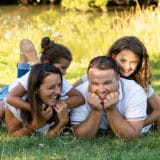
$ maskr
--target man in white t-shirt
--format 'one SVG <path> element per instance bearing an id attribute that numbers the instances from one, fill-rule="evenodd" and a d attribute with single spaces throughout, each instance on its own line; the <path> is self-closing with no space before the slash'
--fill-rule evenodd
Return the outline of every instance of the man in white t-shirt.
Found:
<path id="1" fill-rule="evenodd" d="M 107 129 L 109 125 L 116 136 L 121 137 L 125 139 L 131 140 L 136 138 L 140 136 L 146 114 L 147 99 L 145 91 L 136 83 L 134 81 L 125 79 L 120 77 L 118 73 L 118 68 L 115 62 L 110 58 L 105 56 L 101 56 L 92 59 L 89 65 L 88 70 L 88 81 L 84 83 L 77 87 L 77 88 L 83 95 L 86 99 L 86 103 L 83 105 L 78 107 L 71 110 L 70 114 L 71 124 L 77 137 L 94 137 L 97 133 L 99 129 Z"/>

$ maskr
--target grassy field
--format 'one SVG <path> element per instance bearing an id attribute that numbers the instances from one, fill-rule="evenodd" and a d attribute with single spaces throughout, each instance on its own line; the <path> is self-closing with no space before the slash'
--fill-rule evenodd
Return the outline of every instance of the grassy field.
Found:
<path id="1" fill-rule="evenodd" d="M 71 136 L 66 136 L 54 138 L 50 138 L 46 137 L 38 136 L 14 138 L 8 135 L 5 130 L 1 129 L 0 136 L 0 159 L 5 160 L 43 160 L 41 159 L 50 160 L 136 160 L 134 159 L 141 160 L 159 160 L 160 152 L 160 138 L 159 133 L 151 132 L 133 141 L 127 141 L 120 139 L 114 137 L 101 135 L 93 139 L 77 139 Z"/>
<path id="2" fill-rule="evenodd" d="M 87 12 L 71 11 L 65 12 L 51 6 L 44 6 L 43 8 L 39 6 L 28 7 L 22 6 L 8 6 L 6 7 L 0 7 L 0 80 L 0 85 L 10 84 L 16 78 L 16 65 L 19 59 L 19 41 L 23 38 L 29 38 L 34 42 L 38 51 L 40 51 L 40 41 L 42 37 L 47 36 L 51 37 L 54 40 L 67 46 L 71 51 L 73 55 L 73 61 L 68 71 L 66 78 L 71 82 L 73 82 L 85 73 L 89 61 L 92 57 L 105 54 L 112 43 L 118 38 L 125 35 L 133 35 L 139 37 L 145 44 L 148 50 L 154 78 L 153 82 L 153 86 L 156 92 L 160 95 L 160 76 L 159 72 L 160 52 L 160 7 L 154 10 L 150 9 L 133 12 L 133 10 L 120 12 Z M 159 160 L 160 154 L 160 134 L 153 131 L 146 135 L 136 140 L 129 142 L 109 136 L 99 136 L 94 139 L 77 139 L 71 136 L 63 136 L 55 138 L 41 137 L 34 137 L 13 138 L 7 134 L 6 130 L 0 127 L 0 159 L 5 160 L 32 160 L 43 159 L 48 160 L 52 159 L 57 160 L 125 160 Z"/>

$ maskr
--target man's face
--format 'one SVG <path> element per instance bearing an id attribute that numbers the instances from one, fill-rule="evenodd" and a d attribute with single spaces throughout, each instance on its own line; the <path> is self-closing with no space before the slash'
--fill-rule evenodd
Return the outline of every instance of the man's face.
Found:
<path id="1" fill-rule="evenodd" d="M 100 70 L 96 68 L 90 68 L 88 72 L 89 87 L 89 91 L 96 94 L 101 100 L 104 100 L 109 93 L 113 92 L 118 90 L 119 74 L 118 76 L 113 69 Z"/>

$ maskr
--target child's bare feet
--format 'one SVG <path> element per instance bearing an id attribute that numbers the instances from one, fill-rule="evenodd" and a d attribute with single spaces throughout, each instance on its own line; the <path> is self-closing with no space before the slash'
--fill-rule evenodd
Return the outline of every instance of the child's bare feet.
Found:
<path id="1" fill-rule="evenodd" d="M 27 63 L 27 62 L 31 64 L 32 65 L 39 62 L 39 58 L 36 50 L 34 45 L 31 40 L 27 39 L 22 39 L 20 42 L 20 47 L 19 45 L 20 49 L 20 53 L 21 53 L 20 55 L 20 59 L 21 63 Z"/>

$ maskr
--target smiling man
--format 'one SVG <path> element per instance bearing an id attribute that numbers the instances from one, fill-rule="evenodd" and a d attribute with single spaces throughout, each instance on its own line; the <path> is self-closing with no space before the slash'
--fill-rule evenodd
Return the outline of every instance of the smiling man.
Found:
<path id="1" fill-rule="evenodd" d="M 115 135 L 122 138 L 130 140 L 134 139 L 140 136 L 144 121 L 146 117 L 146 108 L 147 104 L 146 95 L 143 89 L 136 83 L 134 81 L 125 79 L 120 77 L 118 72 L 118 68 L 115 62 L 109 57 L 104 56 L 100 56 L 92 59 L 89 65 L 88 70 L 88 81 L 84 83 L 77 87 L 77 88 L 83 95 L 86 99 L 86 103 L 83 105 L 78 107 L 71 110 L 70 117 L 72 126 L 77 137 L 94 137 L 97 133 L 99 129 L 107 129 L 109 125 Z"/>

